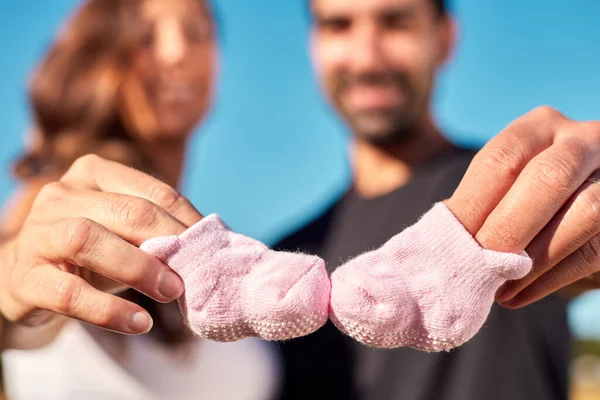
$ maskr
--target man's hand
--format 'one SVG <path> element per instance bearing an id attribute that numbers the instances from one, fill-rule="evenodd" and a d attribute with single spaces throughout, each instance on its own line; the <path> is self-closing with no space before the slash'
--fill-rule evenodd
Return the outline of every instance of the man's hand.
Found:
<path id="1" fill-rule="evenodd" d="M 139 334 L 147 332 L 153 325 L 146 310 L 113 294 L 128 288 L 133 288 L 160 302 L 173 301 L 181 295 L 184 289 L 182 280 L 170 268 L 137 248 L 145 240 L 158 236 L 180 234 L 193 224 L 201 220 L 202 216 L 187 200 L 166 184 L 140 172 L 95 156 L 85 156 L 74 163 L 72 167 L 59 181 L 45 186 L 36 198 L 32 210 L 19 233 L 0 247 L 0 312 L 11 325 L 48 325 L 62 315 L 81 320 L 106 329 L 127 334 Z"/>
<path id="2" fill-rule="evenodd" d="M 588 288 L 600 286 L 593 277 L 600 269 L 600 185 L 592 182 L 600 176 L 596 171 L 600 166 L 600 122 L 574 122 L 550 107 L 541 107 L 513 122 L 478 153 L 453 196 L 445 202 L 466 228 L 484 248 L 498 251 L 520 253 L 525 249 L 534 261 L 533 271 L 523 279 L 509 283 L 498 292 L 497 300 L 503 305 L 510 308 L 522 307 L 572 284 L 584 285 Z"/>

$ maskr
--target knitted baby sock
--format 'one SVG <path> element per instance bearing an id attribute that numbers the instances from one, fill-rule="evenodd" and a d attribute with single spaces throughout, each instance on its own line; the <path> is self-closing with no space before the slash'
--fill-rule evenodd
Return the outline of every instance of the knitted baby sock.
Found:
<path id="1" fill-rule="evenodd" d="M 263 243 L 231 231 L 215 214 L 207 217 L 179 236 L 154 238 L 142 244 L 141 249 L 154 255 L 175 270 L 184 279 L 185 293 L 179 300 L 180 307 L 188 325 L 198 336 L 217 341 L 233 341 L 251 336 L 257 336 L 267 340 L 282 340 L 306 335 L 318 329 L 327 321 L 330 292 L 330 282 L 323 261 L 318 257 L 292 253 L 270 251 Z"/>
<path id="2" fill-rule="evenodd" d="M 414 225 L 391 239 L 379 249 L 361 255 L 338 268 L 332 275 L 330 315 L 336 326 L 343 332 L 364 344 L 382 348 L 390 348 L 407 346 L 426 351 L 442 351 L 456 347 L 471 339 L 480 329 L 488 316 L 497 290 L 506 281 L 521 278 L 531 270 L 532 262 L 528 256 L 490 251 L 482 248 L 443 203 L 438 203 Z"/>

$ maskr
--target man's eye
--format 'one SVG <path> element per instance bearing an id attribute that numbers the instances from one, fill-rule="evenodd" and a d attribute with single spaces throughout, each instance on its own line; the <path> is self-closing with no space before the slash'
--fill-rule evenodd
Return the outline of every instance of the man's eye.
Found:
<path id="1" fill-rule="evenodd" d="M 334 33 L 338 32 L 342 32 L 348 30 L 351 26 L 351 20 L 344 18 L 330 18 L 326 19 L 323 19 L 318 22 L 318 25 L 320 30 Z"/>
<path id="2" fill-rule="evenodd" d="M 411 16 L 404 13 L 390 13 L 379 16 L 379 22 L 383 28 L 394 30 L 400 30 L 409 28 L 413 22 L 414 19 Z"/>

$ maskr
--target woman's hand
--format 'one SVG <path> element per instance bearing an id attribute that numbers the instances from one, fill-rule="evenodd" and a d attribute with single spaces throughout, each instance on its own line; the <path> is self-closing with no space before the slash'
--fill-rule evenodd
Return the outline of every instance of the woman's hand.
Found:
<path id="1" fill-rule="evenodd" d="M 37 196 L 32 209 L 19 233 L 0 246 L 0 312 L 11 325 L 42 326 L 62 316 L 74 318 L 110 330 L 127 334 L 140 334 L 148 332 L 153 324 L 145 309 L 114 295 L 120 291 L 133 288 L 160 302 L 171 302 L 182 294 L 184 287 L 180 277 L 160 261 L 136 247 L 151 237 L 179 234 L 202 219 L 202 215 L 182 196 L 169 186 L 147 175 L 119 164 L 90 155 L 77 160 L 68 172 L 57 182 L 46 185 Z"/>

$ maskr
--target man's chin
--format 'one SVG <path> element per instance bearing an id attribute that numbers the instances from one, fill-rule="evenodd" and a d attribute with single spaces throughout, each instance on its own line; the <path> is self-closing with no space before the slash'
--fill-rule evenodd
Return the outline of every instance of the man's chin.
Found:
<path id="1" fill-rule="evenodd" d="M 398 123 L 394 123 L 388 118 L 373 118 L 372 116 L 368 118 L 359 118 L 348 120 L 350 129 L 355 138 L 377 145 L 395 144 L 409 136 L 410 130 Z"/>
<path id="2" fill-rule="evenodd" d="M 395 131 L 393 132 L 387 131 L 383 132 L 363 132 L 361 133 L 357 132 L 354 136 L 358 139 L 362 140 L 376 146 L 382 146 L 397 145 L 401 143 L 405 140 L 410 136 L 410 131 Z"/>

